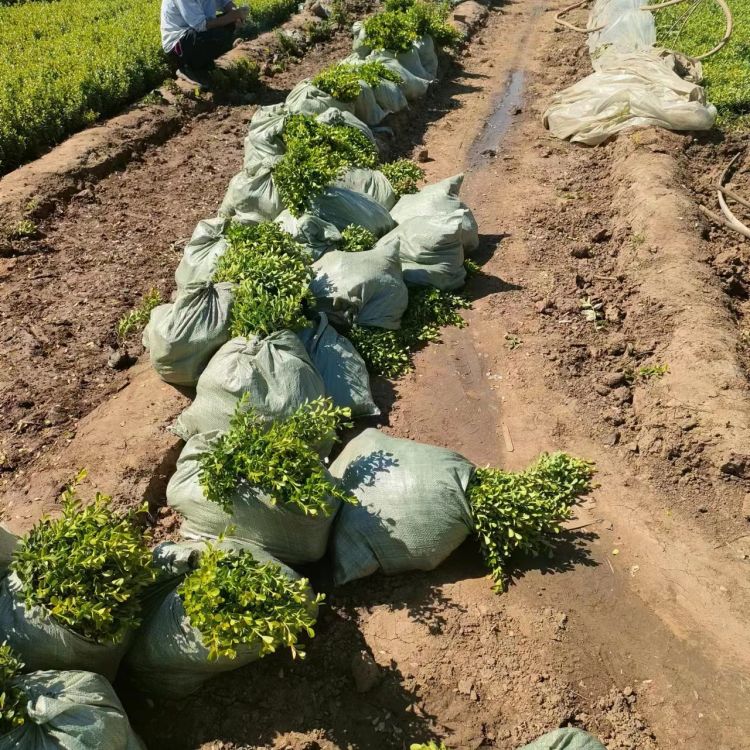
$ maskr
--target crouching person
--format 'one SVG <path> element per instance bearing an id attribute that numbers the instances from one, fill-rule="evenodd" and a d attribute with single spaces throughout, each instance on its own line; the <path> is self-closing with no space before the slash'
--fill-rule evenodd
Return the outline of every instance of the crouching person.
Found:
<path id="1" fill-rule="evenodd" d="M 232 47 L 237 30 L 244 24 L 248 14 L 248 8 L 237 8 L 231 0 L 162 0 L 161 13 L 161 35 L 163 48 L 176 68 L 178 77 L 198 86 L 205 84 L 205 73 L 214 67 L 214 61 Z"/>

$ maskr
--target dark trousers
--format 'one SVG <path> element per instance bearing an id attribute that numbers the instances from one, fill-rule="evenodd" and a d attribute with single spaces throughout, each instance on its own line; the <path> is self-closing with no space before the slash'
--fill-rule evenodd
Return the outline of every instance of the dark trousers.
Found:
<path id="1" fill-rule="evenodd" d="M 182 38 L 170 54 L 178 66 L 183 66 L 197 71 L 213 69 L 215 59 L 231 49 L 234 37 L 234 25 L 229 25 L 200 32 L 190 29 Z"/>

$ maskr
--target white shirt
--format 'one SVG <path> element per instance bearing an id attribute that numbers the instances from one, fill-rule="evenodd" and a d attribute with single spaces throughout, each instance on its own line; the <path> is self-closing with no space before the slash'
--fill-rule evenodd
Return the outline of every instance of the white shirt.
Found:
<path id="1" fill-rule="evenodd" d="M 218 9 L 225 7 L 232 0 L 162 0 L 161 13 L 161 31 L 162 45 L 165 52 L 169 53 L 189 29 L 193 29 L 197 32 L 206 31 L 206 21 L 216 17 Z"/>

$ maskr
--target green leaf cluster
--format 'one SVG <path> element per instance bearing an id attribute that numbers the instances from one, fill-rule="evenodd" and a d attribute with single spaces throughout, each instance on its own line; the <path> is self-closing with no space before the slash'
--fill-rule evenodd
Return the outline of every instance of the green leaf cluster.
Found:
<path id="1" fill-rule="evenodd" d="M 365 34 L 364 43 L 375 50 L 387 50 L 399 53 L 409 51 L 418 37 L 415 26 L 411 23 L 407 12 L 396 10 L 386 10 L 372 16 L 365 21 L 363 26 Z"/>
<path id="2" fill-rule="evenodd" d="M 704 81 L 707 99 L 717 107 L 719 113 L 718 124 L 746 130 L 750 127 L 750 4 L 745 0 L 727 0 L 734 19 L 733 35 L 722 50 L 703 61 Z M 706 1 L 698 3 L 687 2 L 660 10 L 654 14 L 657 26 L 658 45 L 693 56 L 699 55 L 712 49 L 721 39 L 725 30 L 725 19 L 718 5 L 712 2 Z"/>
<path id="3" fill-rule="evenodd" d="M 116 332 L 119 340 L 121 341 L 125 339 L 133 332 L 142 330 L 148 322 L 152 311 L 155 307 L 162 303 L 161 293 L 155 288 L 151 288 L 142 298 L 138 306 L 122 317 L 118 323 Z"/>
<path id="4" fill-rule="evenodd" d="M 448 750 L 443 742 L 437 743 L 434 741 L 430 741 L 427 743 L 414 743 L 410 745 L 410 750 Z"/>
<path id="5" fill-rule="evenodd" d="M 429 35 L 438 47 L 455 47 L 462 39 L 462 35 L 457 29 L 447 22 L 450 11 L 450 2 L 433 2 L 418 0 L 411 5 L 407 12 L 410 22 L 413 26 L 418 37 Z"/>
<path id="6" fill-rule="evenodd" d="M 409 292 L 409 304 L 402 320 L 401 328 L 397 331 L 354 325 L 348 335 L 371 373 L 391 378 L 402 376 L 411 369 L 413 354 L 426 343 L 439 340 L 440 329 L 445 326 L 463 327 L 465 322 L 458 310 L 470 308 L 470 303 L 459 295 L 429 287 L 410 287 Z"/>
<path id="7" fill-rule="evenodd" d="M 461 33 L 447 22 L 450 11 L 450 2 L 434 2 L 422 0 L 389 0 L 383 12 L 376 14 L 365 21 L 364 26 L 365 35 L 364 43 L 376 50 L 389 50 L 397 53 L 409 51 L 415 41 L 425 35 L 430 35 L 438 47 L 452 47 L 462 40 Z"/>
<path id="8" fill-rule="evenodd" d="M 322 464 L 316 447 L 335 438 L 337 428 L 347 426 L 351 413 L 349 409 L 334 407 L 330 399 L 318 399 L 303 405 L 289 417 L 268 423 L 243 398 L 239 403 L 227 432 L 220 436 L 211 449 L 202 457 L 199 480 L 206 497 L 219 505 L 228 513 L 232 512 L 232 496 L 240 480 L 267 494 L 271 503 L 286 506 L 312 516 L 331 514 L 331 501 L 355 502 L 353 498 L 338 486 Z"/>
<path id="9" fill-rule="evenodd" d="M 248 227 L 234 222 L 227 231 L 228 248 L 219 260 L 213 278 L 215 282 L 232 282 L 237 284 L 232 303 L 230 329 L 233 336 L 266 336 L 283 329 L 295 330 L 305 327 L 308 322 L 304 315 L 305 306 L 310 298 L 309 284 L 313 275 L 311 257 L 299 243 L 276 223 L 266 222 Z"/>
<path id="10" fill-rule="evenodd" d="M 299 216 L 311 208 L 312 201 L 348 167 L 361 167 L 374 168 L 378 162 L 377 147 L 357 128 L 346 125 L 333 125 L 319 122 L 315 117 L 298 113 L 287 118 L 282 136 L 286 149 L 285 154 L 274 168 L 273 178 L 284 205 L 294 216 Z"/>
<path id="11" fill-rule="evenodd" d="M 275 652 L 278 647 L 288 647 L 294 656 L 304 658 L 305 654 L 298 646 L 299 634 L 304 633 L 313 638 L 317 607 L 324 599 L 323 595 L 310 599 L 308 579 L 291 580 L 276 563 L 261 563 L 254 558 L 249 550 L 226 551 L 212 545 L 206 545 L 196 570 L 187 575 L 177 590 L 191 625 L 200 631 L 204 645 L 209 651 L 209 660 L 213 661 L 221 657 L 236 658 L 238 646 L 260 646 L 260 657 Z"/>
<path id="12" fill-rule="evenodd" d="M 76 493 L 76 484 L 86 475 L 83 471 L 62 495 L 62 516 L 56 519 L 44 518 L 22 539 L 10 567 L 21 580 L 26 607 L 42 606 L 57 623 L 85 638 L 98 643 L 117 643 L 140 623 L 139 595 L 154 578 L 151 554 L 147 545 L 147 537 L 136 524 L 135 513 L 118 515 L 109 508 L 111 498 L 98 493 L 91 505 L 83 506 Z"/>
<path id="13" fill-rule="evenodd" d="M 559 522 L 570 517 L 571 509 L 577 498 L 590 491 L 594 468 L 592 464 L 564 453 L 547 454 L 543 453 L 534 465 L 517 474 L 492 468 L 476 468 L 466 495 L 472 514 L 475 533 L 479 539 L 483 555 L 495 581 L 496 589 L 500 590 L 504 587 L 505 567 L 509 558 L 516 552 L 538 555 L 550 549 L 549 537 L 560 532 Z"/>
<path id="14" fill-rule="evenodd" d="M 313 84 L 339 101 L 348 102 L 354 101 L 361 93 L 361 81 L 374 88 L 384 80 L 396 83 L 402 82 L 401 76 L 380 62 L 370 61 L 359 65 L 344 63 L 335 64 L 324 70 L 312 79 Z"/>
<path id="15" fill-rule="evenodd" d="M 379 167 L 380 171 L 385 175 L 397 196 L 400 197 L 404 195 L 417 193 L 417 182 L 425 177 L 425 171 L 413 162 L 407 159 L 401 159 L 388 163 L 384 164 Z"/>
<path id="16" fill-rule="evenodd" d="M 367 251 L 373 248 L 377 241 L 377 237 L 370 231 L 367 228 L 356 225 L 349 225 L 341 232 L 342 242 L 338 249 L 345 252 L 360 252 Z"/>
<path id="17" fill-rule="evenodd" d="M 21 689 L 13 684 L 14 679 L 23 671 L 23 664 L 15 655 L 8 644 L 5 642 L 0 645 L 0 737 L 25 724 L 28 718 L 26 707 L 28 699 Z"/>

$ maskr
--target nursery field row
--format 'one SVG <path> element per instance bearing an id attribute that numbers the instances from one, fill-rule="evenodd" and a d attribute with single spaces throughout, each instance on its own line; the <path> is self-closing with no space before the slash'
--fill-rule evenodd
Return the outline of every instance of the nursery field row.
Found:
<path id="1" fill-rule="evenodd" d="M 160 0 L 59 0 L 53 3 L 30 2 L 0 7 L 0 135 L 0 175 L 41 154 L 70 134 L 121 108 L 159 83 L 168 73 L 159 35 Z M 276 23 L 288 16 L 297 5 L 290 0 L 250 0 L 252 22 L 262 27 Z"/>

